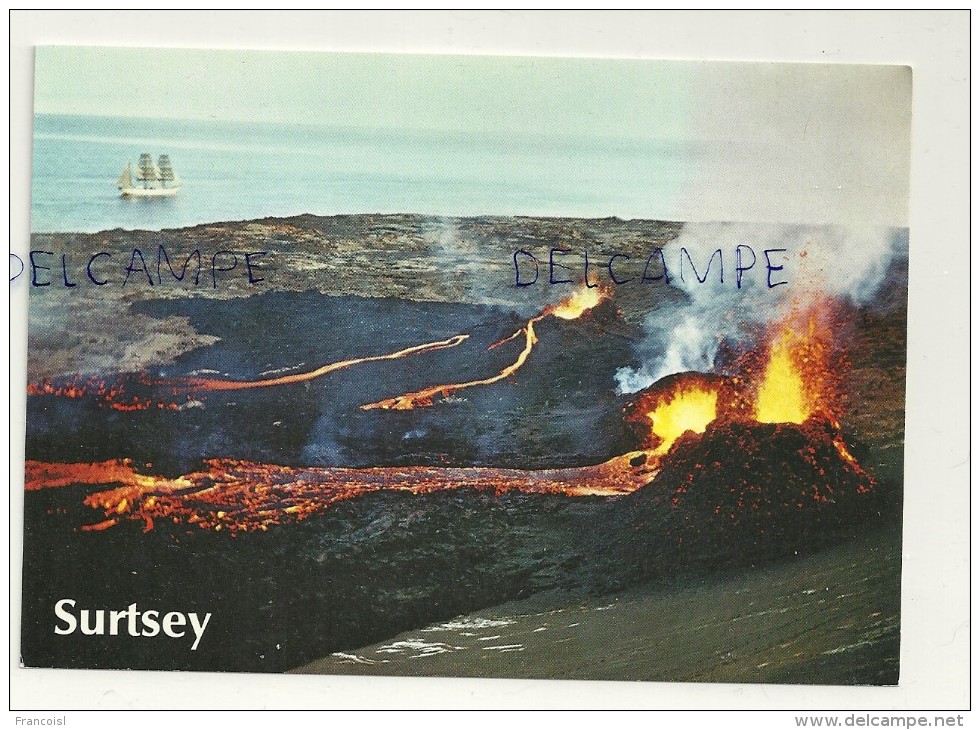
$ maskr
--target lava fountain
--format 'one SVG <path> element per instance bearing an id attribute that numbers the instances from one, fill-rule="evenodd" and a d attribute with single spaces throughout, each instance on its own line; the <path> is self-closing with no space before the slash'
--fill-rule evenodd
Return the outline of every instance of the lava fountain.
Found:
<path id="1" fill-rule="evenodd" d="M 591 287 L 583 286 L 575 291 L 568 297 L 560 302 L 545 309 L 538 318 L 542 318 L 550 314 L 560 319 L 569 320 L 578 319 L 586 312 L 595 307 L 608 296 L 602 288 L 595 286 Z"/>
<path id="2" fill-rule="evenodd" d="M 820 323 L 819 311 L 812 311 L 803 323 L 794 325 L 792 320 L 781 324 L 769 342 L 766 362 L 757 388 L 754 417 L 756 421 L 763 423 L 802 423 L 817 412 L 831 418 L 837 401 L 833 392 L 834 377 L 828 362 L 830 334 Z"/>
<path id="3" fill-rule="evenodd" d="M 653 457 L 662 457 L 681 436 L 689 431 L 695 434 L 702 434 L 709 424 L 732 409 L 735 395 L 731 385 L 723 377 L 694 372 L 686 372 L 667 376 L 642 392 L 624 407 L 624 416 L 639 440 L 641 448 Z"/>
<path id="4" fill-rule="evenodd" d="M 688 431 L 703 433 L 708 424 L 715 420 L 717 413 L 717 392 L 694 387 L 690 387 L 675 394 L 654 410 L 647 414 L 652 424 L 651 430 L 660 440 L 660 444 L 653 453 L 659 455 L 667 452 L 676 439 Z"/>

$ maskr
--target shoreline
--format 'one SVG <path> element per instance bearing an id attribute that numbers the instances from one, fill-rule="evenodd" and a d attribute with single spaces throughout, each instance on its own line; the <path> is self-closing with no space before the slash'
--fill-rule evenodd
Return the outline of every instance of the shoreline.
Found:
<path id="1" fill-rule="evenodd" d="M 588 225 L 609 222 L 628 224 L 654 224 L 680 227 L 690 222 L 723 224 L 733 221 L 687 221 L 648 216 L 552 214 L 494 213 L 469 214 L 396 211 L 372 211 L 318 213 L 306 211 L 300 213 L 263 215 L 239 219 L 224 219 L 193 222 L 174 227 L 149 228 L 101 227 L 90 230 L 75 229 L 55 230 L 30 230 L 29 237 L 51 237 L 71 235 L 95 236 L 103 234 L 161 234 L 213 227 L 241 226 L 253 223 L 287 223 L 299 220 L 371 219 L 378 218 L 405 219 L 414 218 L 431 221 L 453 221 L 460 222 L 526 220 L 530 221 L 575 222 Z M 772 221 L 771 225 L 792 225 L 792 223 Z M 764 221 L 746 223 L 771 224 Z M 904 226 L 887 226 L 903 230 Z"/>
<path id="2" fill-rule="evenodd" d="M 654 581 L 598 597 L 550 590 L 400 633 L 370 645 L 339 651 L 291 670 L 288 674 L 344 674 L 349 675 L 692 682 L 897 685 L 900 611 L 901 526 L 887 525 L 808 554 L 726 572 Z M 807 610 L 820 610 L 822 619 L 814 622 Z"/>

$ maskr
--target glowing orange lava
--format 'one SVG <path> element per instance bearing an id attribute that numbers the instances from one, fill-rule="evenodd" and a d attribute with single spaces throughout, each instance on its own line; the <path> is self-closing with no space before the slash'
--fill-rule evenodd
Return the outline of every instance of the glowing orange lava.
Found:
<path id="1" fill-rule="evenodd" d="M 225 391 L 277 386 L 308 381 L 338 370 L 344 369 L 360 364 L 388 360 L 394 360 L 418 354 L 455 347 L 467 339 L 470 335 L 461 334 L 442 340 L 413 346 L 392 353 L 356 358 L 330 363 L 314 370 L 302 373 L 296 373 L 274 378 L 246 381 L 195 378 L 175 381 L 190 390 L 213 391 Z"/>
<path id="2" fill-rule="evenodd" d="M 718 395 L 717 391 L 695 386 L 681 388 L 665 400 L 647 415 L 651 422 L 651 431 L 661 440 L 659 445 L 653 453 L 658 456 L 666 453 L 676 440 L 686 432 L 703 433 L 708 424 L 716 419 Z"/>
<path id="3" fill-rule="evenodd" d="M 736 395 L 730 383 L 724 377 L 694 372 L 682 372 L 663 378 L 647 389 L 639 393 L 624 408 L 624 418 L 648 454 L 657 460 L 669 451 L 678 438 L 689 431 L 698 434 L 703 433 L 709 424 L 719 418 L 731 416 Z"/>
<path id="4" fill-rule="evenodd" d="M 745 426 L 746 422 L 809 424 L 799 431 L 834 445 L 840 456 L 860 471 L 860 466 L 848 451 L 835 413 L 841 399 L 834 397 L 837 374 L 830 364 L 831 327 L 818 309 L 803 317 L 791 317 L 772 333 L 763 351 L 749 353 L 733 376 L 687 372 L 666 376 L 624 405 L 624 416 L 642 451 L 634 451 L 593 466 L 538 470 L 423 466 L 354 468 L 281 466 L 228 459 L 207 459 L 199 471 L 172 478 L 146 473 L 153 465 L 138 468 L 130 459 L 70 464 L 26 462 L 26 490 L 89 486 L 83 502 L 97 514 L 82 530 L 101 531 L 134 521 L 148 531 L 159 524 L 237 534 L 302 521 L 341 501 L 385 489 L 420 495 L 464 488 L 500 494 L 511 492 L 570 496 L 613 496 L 629 493 L 649 483 L 661 467 L 684 450 L 668 451 L 685 433 L 703 434 L 717 419 L 719 432 Z M 580 317 L 607 297 L 600 288 L 581 288 L 559 304 L 549 305 L 509 336 L 491 345 L 491 349 L 516 341 L 524 344 L 514 361 L 489 378 L 435 386 L 360 407 L 401 410 L 427 406 L 462 389 L 495 383 L 513 375 L 525 364 L 538 340 L 534 326 L 549 316 L 567 320 Z M 388 360 L 459 346 L 469 335 L 461 335 L 384 354 L 338 361 L 307 372 L 248 382 L 194 378 L 169 382 L 179 388 L 216 391 L 266 387 L 302 382 L 361 363 Z M 121 397 L 121 387 L 94 380 L 55 385 L 47 381 L 27 388 L 33 395 L 96 396 L 123 410 L 140 408 L 152 401 Z M 792 427 L 774 427 L 754 431 L 788 431 Z M 157 385 L 144 378 L 135 385 Z M 817 453 L 809 446 L 808 459 Z M 813 498 L 830 499 L 822 492 Z"/>
<path id="5" fill-rule="evenodd" d="M 802 423 L 810 416 L 811 404 L 807 402 L 803 379 L 793 362 L 792 341 L 792 332 L 787 330 L 772 344 L 763 379 L 759 387 L 756 406 L 756 420 L 763 423 Z"/>
<path id="6" fill-rule="evenodd" d="M 582 287 L 574 292 L 567 298 L 551 308 L 545 310 L 544 314 L 550 314 L 561 319 L 572 320 L 579 318 L 587 311 L 598 305 L 606 296 L 600 287 Z"/>
<path id="7" fill-rule="evenodd" d="M 819 331 L 816 316 L 811 316 L 804 327 L 783 326 L 770 342 L 767 360 L 756 396 L 755 419 L 762 423 L 802 423 L 815 413 L 820 412 L 827 414 L 833 411 L 832 398 L 828 392 L 831 380 L 827 362 L 827 347 L 825 334 Z"/>
<path id="8" fill-rule="evenodd" d="M 577 319 L 601 302 L 607 296 L 602 289 L 583 287 L 558 304 L 548 306 L 513 334 L 491 345 L 488 349 L 493 349 L 513 340 L 524 337 L 524 346 L 515 361 L 491 377 L 458 383 L 433 385 L 417 391 L 362 405 L 360 409 L 367 410 L 381 409 L 388 410 L 406 410 L 433 405 L 437 398 L 444 398 L 456 392 L 473 387 L 493 384 L 511 376 L 524 365 L 538 340 L 534 328 L 535 323 L 552 316 L 567 320 Z"/>
<path id="9" fill-rule="evenodd" d="M 117 382 L 111 385 L 107 380 L 95 378 L 83 379 L 78 376 L 59 384 L 48 380 L 27 384 L 27 394 L 35 396 L 51 395 L 75 399 L 90 397 L 96 399 L 100 406 L 123 412 L 142 411 L 150 409 L 169 410 L 181 410 L 185 405 L 149 397 L 150 392 L 159 395 L 161 391 L 172 397 L 180 394 L 190 401 L 192 394 L 201 392 L 228 391 L 277 386 L 308 381 L 335 371 L 370 362 L 398 359 L 418 354 L 455 347 L 468 339 L 469 335 L 459 334 L 447 339 L 413 346 L 391 353 L 344 360 L 327 364 L 312 371 L 259 380 L 243 381 L 189 377 L 152 381 L 146 373 L 138 373 L 126 381 L 123 376 L 117 376 Z M 141 396 L 126 392 L 131 388 L 147 393 Z"/>
<path id="10" fill-rule="evenodd" d="M 58 384 L 47 379 L 27 384 L 27 394 L 34 396 L 55 396 L 73 399 L 92 398 L 96 400 L 100 407 L 105 407 L 124 412 L 154 409 L 167 410 L 180 410 L 180 404 L 152 399 L 128 394 L 121 377 L 117 377 L 116 382 L 112 383 L 104 379 L 93 377 L 87 378 L 77 375 Z M 139 387 L 147 386 L 149 382 L 144 375 L 140 375 L 136 382 Z"/>
<path id="11" fill-rule="evenodd" d="M 44 488 L 55 488 L 81 484 L 108 484 L 116 482 L 147 489 L 160 488 L 172 485 L 178 488 L 190 486 L 190 483 L 139 474 L 133 466 L 132 459 L 123 459 L 91 463 L 74 463 L 70 464 L 27 461 L 25 471 L 25 491 L 32 491 Z"/>
<path id="12" fill-rule="evenodd" d="M 444 398 L 455 392 L 472 387 L 491 384 L 507 378 L 519 369 L 527 359 L 537 341 L 533 323 L 541 318 L 539 317 L 529 321 L 526 325 L 504 341 L 509 341 L 523 334 L 525 338 L 525 345 L 515 362 L 502 369 L 499 373 L 491 377 L 466 382 L 431 386 L 418 391 L 372 403 L 361 405 L 362 410 L 384 409 L 389 410 L 408 410 L 432 405 L 438 397 Z M 494 345 L 504 344 L 503 341 Z"/>
<path id="13" fill-rule="evenodd" d="M 420 391 L 361 406 L 366 410 L 379 408 L 383 409 L 402 410 L 431 405 L 437 397 L 445 397 L 456 391 L 481 385 L 487 385 L 509 377 L 524 364 L 537 341 L 534 324 L 550 315 L 567 320 L 578 318 L 608 296 L 602 289 L 583 287 L 558 304 L 548 306 L 512 335 L 492 345 L 491 349 L 523 336 L 525 344 L 516 361 L 491 377 L 461 383 L 432 386 Z M 271 387 L 306 382 L 330 373 L 360 364 L 397 359 L 458 346 L 470 336 L 466 334 L 459 334 L 446 339 L 413 346 L 390 353 L 343 360 L 324 365 L 311 371 L 255 380 L 233 380 L 195 377 L 177 378 L 152 382 L 144 373 L 138 376 L 140 385 L 160 388 L 172 394 L 183 394 L 189 397 L 191 393 L 226 391 Z M 28 384 L 28 395 L 53 395 L 71 398 L 95 397 L 112 409 L 123 411 L 136 411 L 154 408 L 180 411 L 182 405 L 135 396 L 125 397 L 123 384 L 110 385 L 104 380 L 92 379 L 88 381 L 74 380 L 57 386 L 50 381 Z"/>
<path id="14" fill-rule="evenodd" d="M 70 398 L 80 398 L 90 395 L 101 398 L 114 398 L 118 393 L 118 388 L 109 385 L 106 381 L 97 379 L 84 380 L 78 378 L 60 384 L 56 384 L 49 380 L 44 380 L 34 383 L 29 383 L 27 387 L 27 395 L 53 395 Z"/>
<path id="15" fill-rule="evenodd" d="M 351 468 L 281 466 L 226 459 L 206 460 L 203 470 L 172 479 L 138 473 L 128 460 L 99 462 L 92 464 L 55 464 L 27 461 L 27 490 L 82 485 L 103 487 L 85 497 L 83 504 L 102 513 L 99 520 L 80 528 L 84 530 L 106 530 L 126 520 L 142 522 L 144 531 L 152 530 L 158 521 L 233 534 L 301 521 L 325 510 L 337 502 L 384 489 L 420 494 L 465 488 L 502 494 L 508 492 L 563 495 L 573 497 L 622 495 L 634 491 L 650 480 L 650 470 L 633 452 L 598 465 L 558 469 L 526 470 L 479 467 L 448 468 L 427 466 Z"/>

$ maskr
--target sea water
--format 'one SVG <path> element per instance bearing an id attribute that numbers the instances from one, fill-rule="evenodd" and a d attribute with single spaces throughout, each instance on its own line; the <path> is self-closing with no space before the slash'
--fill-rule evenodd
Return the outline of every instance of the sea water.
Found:
<path id="1" fill-rule="evenodd" d="M 31 218 L 33 232 L 92 232 L 116 228 L 155 230 L 207 223 L 305 214 L 416 213 L 439 215 L 534 215 L 658 217 L 684 178 L 685 161 L 698 153 L 688 142 L 608 139 L 598 129 L 593 137 L 540 137 L 402 129 L 386 129 L 195 120 L 75 116 L 38 114 L 34 120 Z M 168 154 L 183 185 L 177 196 L 165 199 L 131 199 L 120 197 L 116 182 L 129 161 L 135 164 L 142 153 Z"/>

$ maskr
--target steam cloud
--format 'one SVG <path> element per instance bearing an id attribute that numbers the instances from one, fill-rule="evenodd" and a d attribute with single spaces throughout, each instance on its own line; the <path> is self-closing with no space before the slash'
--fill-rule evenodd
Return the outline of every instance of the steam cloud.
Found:
<path id="1" fill-rule="evenodd" d="M 466 301 L 481 301 L 491 294 L 486 285 L 485 264 L 474 241 L 463 233 L 455 219 L 440 218 L 426 223 L 423 228 L 423 239 L 427 245 L 427 249 L 433 257 L 435 266 L 442 278 L 442 286 L 456 298 Z"/>
<path id="2" fill-rule="evenodd" d="M 644 363 L 638 368 L 620 368 L 616 374 L 618 393 L 635 393 L 669 374 L 685 371 L 711 372 L 720 344 L 747 323 L 764 323 L 782 318 L 792 304 L 803 304 L 822 296 L 846 297 L 856 304 L 867 303 L 879 288 L 898 245 L 894 229 L 836 225 L 796 226 L 765 224 L 710 224 L 688 223 L 678 237 L 663 247 L 672 285 L 681 289 L 689 296 L 686 304 L 650 313 L 644 324 L 645 336 L 638 348 Z M 682 282 L 680 275 L 681 247 L 687 250 L 702 276 L 712 253 L 721 248 L 724 265 L 724 284 L 720 283 L 716 256 L 706 281 L 700 284 L 684 256 L 685 276 Z M 754 267 L 743 274 L 741 289 L 735 285 L 735 248 L 740 245 L 750 246 L 758 259 Z M 773 273 L 773 281 L 788 281 L 787 285 L 768 288 L 766 278 L 766 259 L 762 252 L 768 249 L 786 249 L 783 253 L 772 254 L 772 263 L 785 269 Z M 751 261 L 751 254 L 746 254 L 745 266 Z"/>

